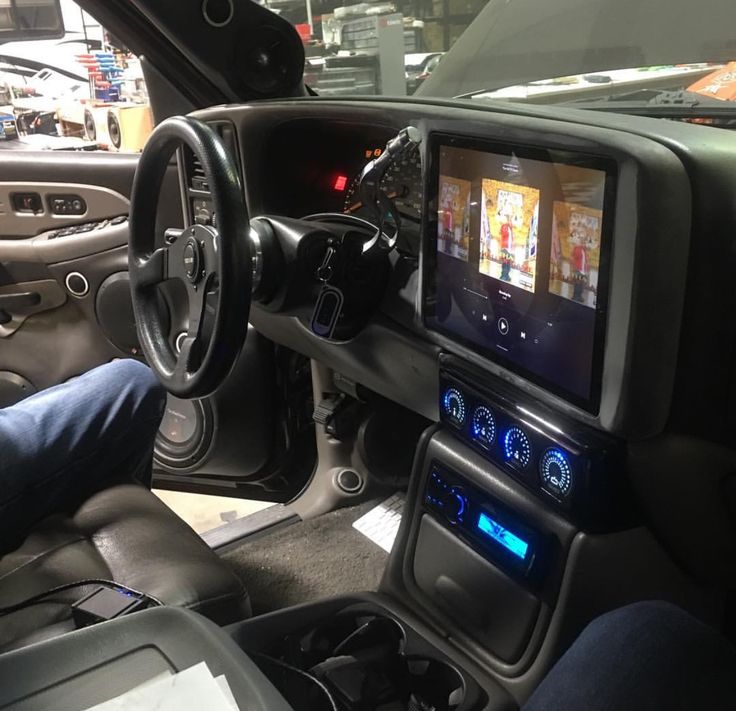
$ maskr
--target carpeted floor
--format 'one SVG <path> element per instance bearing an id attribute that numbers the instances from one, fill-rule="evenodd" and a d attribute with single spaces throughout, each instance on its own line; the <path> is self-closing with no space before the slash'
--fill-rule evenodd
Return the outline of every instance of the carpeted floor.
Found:
<path id="1" fill-rule="evenodd" d="M 311 520 L 294 524 L 284 529 L 244 544 L 224 555 L 224 559 L 243 580 L 250 594 L 254 612 L 258 614 L 309 601 L 351 592 L 377 590 L 388 556 L 385 551 L 352 528 L 352 523 L 375 506 L 377 502 L 373 501 L 351 508 L 341 509 Z"/>

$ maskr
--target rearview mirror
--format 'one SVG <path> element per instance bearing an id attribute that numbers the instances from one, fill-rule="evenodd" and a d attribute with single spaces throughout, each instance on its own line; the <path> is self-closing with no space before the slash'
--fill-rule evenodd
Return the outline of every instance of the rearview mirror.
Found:
<path id="1" fill-rule="evenodd" d="M 62 14 L 59 0 L 0 0 L 0 44 L 11 41 L 43 39 L 55 39 L 62 38 L 65 34 Z"/>

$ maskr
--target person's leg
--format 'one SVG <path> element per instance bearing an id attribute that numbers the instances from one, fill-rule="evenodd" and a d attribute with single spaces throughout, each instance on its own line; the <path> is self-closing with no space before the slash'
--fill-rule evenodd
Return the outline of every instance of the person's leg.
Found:
<path id="1" fill-rule="evenodd" d="M 524 706 L 522 711 L 691 711 L 697 709 L 715 711 L 736 708 L 736 649 L 716 631 L 669 603 L 651 601 L 633 604 L 606 614 L 593 621 L 557 663 Z"/>
<path id="2" fill-rule="evenodd" d="M 103 487 L 109 481 L 131 478 L 150 486 L 153 443 L 165 406 L 165 392 L 148 367 L 136 361 L 127 359 L 113 362 L 95 369 L 68 383 L 45 390 L 13 406 L 0 411 L 0 548 L 45 515 L 77 502 L 86 494 Z"/>

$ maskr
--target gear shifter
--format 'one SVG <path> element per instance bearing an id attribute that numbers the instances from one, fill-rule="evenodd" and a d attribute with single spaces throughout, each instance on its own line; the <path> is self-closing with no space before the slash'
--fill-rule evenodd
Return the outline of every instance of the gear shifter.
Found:
<path id="1" fill-rule="evenodd" d="M 381 156 L 373 160 L 365 166 L 361 174 L 359 184 L 359 193 L 363 204 L 372 214 L 377 230 L 373 237 L 363 245 L 363 254 L 376 248 L 387 251 L 394 249 L 400 228 L 400 218 L 392 202 L 381 189 L 380 183 L 390 165 L 398 158 L 421 143 L 421 134 L 417 128 L 410 126 L 401 130 L 396 137 L 390 140 Z M 393 222 L 393 232 L 388 236 L 385 230 L 389 221 Z"/>

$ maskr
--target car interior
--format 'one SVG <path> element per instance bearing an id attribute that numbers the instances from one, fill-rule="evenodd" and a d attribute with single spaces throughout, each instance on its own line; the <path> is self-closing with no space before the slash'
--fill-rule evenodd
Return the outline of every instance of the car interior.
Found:
<path id="1" fill-rule="evenodd" d="M 520 708 L 589 622 L 608 611 L 642 600 L 668 600 L 733 639 L 736 538 L 735 362 L 736 328 L 732 322 L 736 174 L 732 132 L 695 122 L 549 105 L 411 96 L 316 96 L 303 82 L 304 47 L 291 23 L 256 2 L 165 0 L 78 0 L 141 58 L 156 126 L 142 153 L 1 151 L 0 156 L 0 408 L 118 358 L 144 359 L 170 394 L 153 462 L 157 487 L 275 502 L 266 510 L 199 536 L 145 487 L 118 482 L 39 522 L 21 539 L 0 543 L 0 707 L 16 709 L 84 709 L 111 698 L 161 673 L 175 673 L 204 660 L 215 675 L 225 674 L 239 709 L 500 711 Z M 349 511 L 365 512 L 391 496 L 402 516 L 390 553 L 364 552 L 340 527 L 328 541 L 324 527 Z M 132 609 L 82 625 L 69 608 L 81 599 L 79 581 L 111 580 L 138 595 Z M 307 593 L 299 572 L 329 578 L 320 596 Z M 319 550 L 330 546 L 335 565 L 320 571 Z M 366 571 L 377 571 L 377 586 L 361 590 Z M 526 253 L 517 255 L 514 234 L 524 234 Z M 482 238 L 499 233 L 498 249 Z M 568 249 L 570 269 L 557 268 Z"/>

